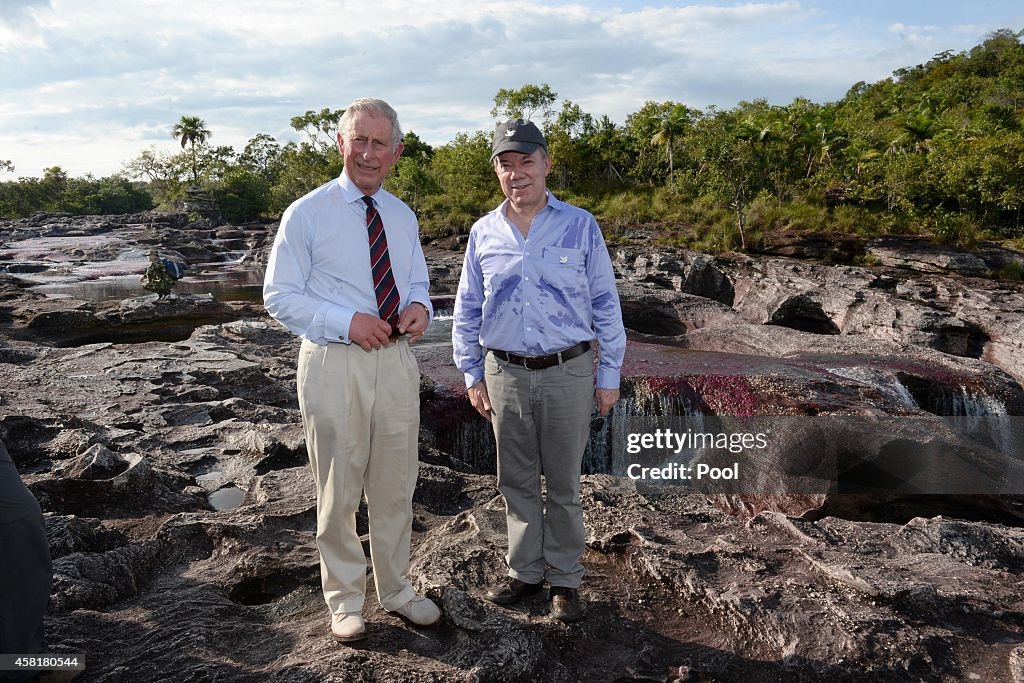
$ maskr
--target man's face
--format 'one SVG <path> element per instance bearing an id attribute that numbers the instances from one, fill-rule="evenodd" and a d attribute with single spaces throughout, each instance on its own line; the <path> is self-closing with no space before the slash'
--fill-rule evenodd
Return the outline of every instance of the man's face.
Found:
<path id="1" fill-rule="evenodd" d="M 337 137 L 339 151 L 343 157 L 345 170 L 354 184 L 366 194 L 371 195 L 378 189 L 392 166 L 400 156 L 403 146 L 400 142 L 395 148 L 392 141 L 393 129 L 391 122 L 384 116 L 374 116 L 367 112 L 359 111 L 353 117 L 346 133 L 339 132 Z"/>
<path id="2" fill-rule="evenodd" d="M 551 168 L 551 160 L 539 147 L 530 154 L 512 151 L 501 153 L 495 160 L 495 170 L 504 194 L 516 208 L 531 209 L 540 209 L 546 202 L 546 177 Z"/>

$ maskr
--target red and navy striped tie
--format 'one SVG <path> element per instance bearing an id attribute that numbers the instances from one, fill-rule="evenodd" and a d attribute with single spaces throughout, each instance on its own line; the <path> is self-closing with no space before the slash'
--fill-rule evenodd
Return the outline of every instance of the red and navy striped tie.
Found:
<path id="1" fill-rule="evenodd" d="M 397 332 L 400 297 L 392 271 L 386 236 L 382 220 L 370 196 L 363 196 L 362 199 L 367 206 L 366 215 L 370 255 L 370 261 L 377 304 L 380 317 L 391 325 Z"/>

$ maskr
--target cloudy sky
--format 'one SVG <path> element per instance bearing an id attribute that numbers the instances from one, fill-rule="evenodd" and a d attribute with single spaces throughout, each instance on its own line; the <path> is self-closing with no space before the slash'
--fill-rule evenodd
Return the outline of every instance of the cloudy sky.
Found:
<path id="1" fill-rule="evenodd" d="M 108 176 L 148 147 L 174 152 L 170 129 L 182 115 L 200 116 L 212 132 L 211 143 L 241 149 L 255 133 L 269 133 L 281 141 L 298 139 L 288 120 L 310 109 L 341 108 L 358 96 L 384 97 L 397 109 L 404 126 L 431 144 L 444 144 L 458 132 L 493 128 L 490 112 L 497 89 L 544 83 L 594 115 L 606 114 L 619 123 L 649 100 L 676 100 L 696 108 L 729 106 L 759 97 L 784 105 L 799 95 L 821 103 L 841 98 L 853 83 L 883 79 L 900 67 L 922 63 L 941 51 L 970 49 L 994 29 L 1024 29 L 1024 4 L 1018 0 L 766 0 L 759 2 L 660 3 L 655 0 L 600 0 L 586 4 L 559 0 L 434 0 L 430 2 L 403 0 L 0 0 L 0 159 L 14 162 L 15 172 L 0 174 L 0 180 L 41 175 L 42 169 L 57 164 L 73 175 Z"/>

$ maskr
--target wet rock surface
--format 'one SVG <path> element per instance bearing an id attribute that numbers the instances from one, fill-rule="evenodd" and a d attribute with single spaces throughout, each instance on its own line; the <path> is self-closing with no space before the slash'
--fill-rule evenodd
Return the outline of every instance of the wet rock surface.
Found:
<path id="1" fill-rule="evenodd" d="M 253 306 L 234 306 L 226 319 L 207 312 L 199 301 L 110 303 L 47 299 L 26 290 L 22 273 L 0 273 L 0 436 L 46 514 L 55 578 L 47 629 L 53 652 L 86 652 L 85 681 L 619 681 L 1016 680 L 1024 675 L 1024 607 L 1019 589 L 1024 569 L 1024 533 L 1015 496 L 919 496 L 828 492 L 800 495 L 695 492 L 608 475 L 617 465 L 602 439 L 620 418 L 696 410 L 706 415 L 902 416 L 929 421 L 970 404 L 1023 415 L 1020 285 L 898 269 L 832 266 L 777 257 L 721 257 L 629 246 L 612 249 L 631 332 L 619 416 L 594 427 L 581 494 L 588 528 L 583 622 L 568 626 L 549 618 L 543 594 L 506 609 L 481 599 L 488 584 L 504 574 L 504 506 L 495 489 L 493 442 L 465 399 L 462 381 L 443 345 L 419 348 L 422 399 L 421 472 L 416 492 L 412 575 L 416 588 L 444 604 L 447 619 L 436 629 L 412 629 L 379 608 L 368 576 L 368 639 L 354 647 L 334 644 L 320 590 L 313 490 L 293 382 L 297 340 Z M 214 225 L 185 245 L 186 219 L 145 216 L 108 219 L 35 218 L 13 227 L 54 237 L 107 233 L 129 245 L 91 253 L 78 265 L 145 244 L 130 231 L 212 254 L 222 238 L 250 243 L 254 261 L 267 241 Z M 440 296 L 454 291 L 461 255 L 438 250 L 430 256 Z M 880 456 L 892 439 L 871 450 L 865 435 L 845 434 L 851 467 Z M 185 333 L 170 341 L 142 333 L 176 319 Z M 97 320 L 115 329 L 107 338 L 89 341 Z M 367 533 L 365 512 L 357 517 L 359 532 Z"/>

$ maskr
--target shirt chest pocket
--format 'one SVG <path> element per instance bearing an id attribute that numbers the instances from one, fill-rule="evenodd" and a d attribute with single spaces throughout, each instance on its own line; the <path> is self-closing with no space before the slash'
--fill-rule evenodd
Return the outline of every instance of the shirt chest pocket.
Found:
<path id="1" fill-rule="evenodd" d="M 554 285 L 562 287 L 582 287 L 585 283 L 585 260 L 583 250 L 552 246 L 545 247 L 542 253 L 543 267 L 543 277 Z"/>

